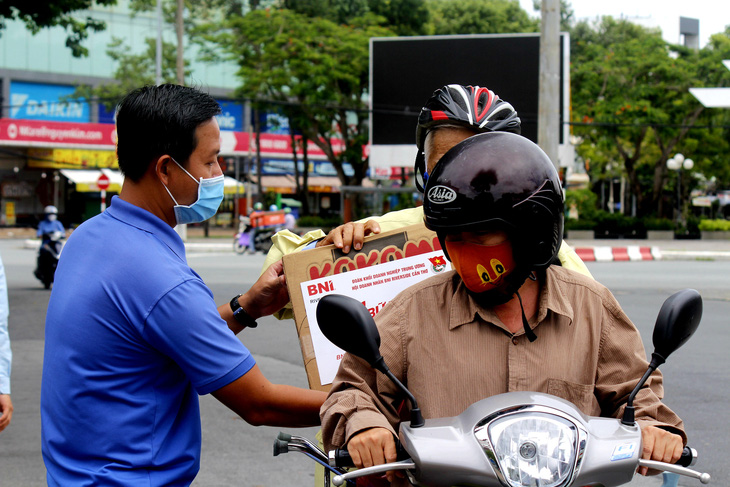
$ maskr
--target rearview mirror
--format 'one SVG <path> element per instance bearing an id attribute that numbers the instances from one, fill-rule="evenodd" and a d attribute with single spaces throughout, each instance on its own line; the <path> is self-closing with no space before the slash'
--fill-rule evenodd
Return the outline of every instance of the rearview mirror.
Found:
<path id="1" fill-rule="evenodd" d="M 665 361 L 668 356 L 684 344 L 694 334 L 698 327 L 701 319 L 703 309 L 702 298 L 696 290 L 690 289 L 684 289 L 667 298 L 661 308 L 656 321 L 652 339 L 655 349 L 652 355 L 652 361 L 659 360 L 658 366 Z"/>

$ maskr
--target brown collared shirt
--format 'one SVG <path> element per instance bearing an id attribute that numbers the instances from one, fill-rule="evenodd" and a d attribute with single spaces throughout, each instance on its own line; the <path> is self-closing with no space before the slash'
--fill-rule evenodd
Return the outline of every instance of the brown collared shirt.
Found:
<path id="1" fill-rule="evenodd" d="M 538 313 L 527 321 L 538 337 L 535 342 L 528 342 L 523 330 L 510 334 L 493 311 L 481 307 L 471 299 L 458 275 L 452 271 L 428 279 L 405 290 L 392 300 L 375 318 L 381 337 L 381 352 L 390 370 L 413 392 L 425 419 L 458 415 L 474 402 L 493 395 L 513 391 L 537 391 L 559 396 L 575 404 L 587 415 L 620 418 L 629 394 L 649 366 L 639 333 L 608 289 L 590 278 L 558 266 L 550 266 L 541 279 Z M 391 381 L 358 358 L 345 354 L 328 397 L 321 410 L 323 437 L 326 448 L 342 447 L 358 431 L 377 426 L 386 427 L 396 434 L 400 420 L 399 411 L 404 399 Z M 636 418 L 643 423 L 662 426 L 686 438 L 680 418 L 661 402 L 663 391 L 661 374 L 657 370 L 635 398 Z"/>

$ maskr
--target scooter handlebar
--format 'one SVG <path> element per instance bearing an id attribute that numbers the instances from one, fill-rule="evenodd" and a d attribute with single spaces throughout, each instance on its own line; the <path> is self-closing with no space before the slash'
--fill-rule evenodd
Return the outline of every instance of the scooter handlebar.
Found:
<path id="1" fill-rule="evenodd" d="M 336 449 L 329 451 L 329 465 L 333 467 L 346 468 L 353 467 L 355 466 L 347 449 Z M 410 456 L 406 450 L 402 446 L 401 442 L 396 439 L 396 445 L 397 461 L 405 460 L 410 458 Z"/>

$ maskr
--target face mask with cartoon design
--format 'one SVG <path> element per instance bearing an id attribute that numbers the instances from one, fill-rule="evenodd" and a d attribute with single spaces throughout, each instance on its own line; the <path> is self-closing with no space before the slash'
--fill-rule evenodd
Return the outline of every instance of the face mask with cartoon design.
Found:
<path id="1" fill-rule="evenodd" d="M 510 243 L 506 241 L 495 245 L 484 245 L 460 241 L 450 241 L 446 240 L 445 245 L 454 268 L 461 277 L 466 287 L 472 292 L 481 293 L 499 288 L 503 283 L 507 275 L 514 270 L 515 266 Z"/>

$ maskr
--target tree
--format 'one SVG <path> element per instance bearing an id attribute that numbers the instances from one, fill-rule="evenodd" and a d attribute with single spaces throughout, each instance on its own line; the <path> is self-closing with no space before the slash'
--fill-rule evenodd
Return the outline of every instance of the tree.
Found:
<path id="1" fill-rule="evenodd" d="M 584 22 L 577 24 L 571 35 L 571 47 L 572 121 L 577 124 L 573 133 L 584 138 L 577 151 L 584 157 L 592 158 L 591 171 L 604 171 L 609 163 L 619 161 L 628 179 L 631 193 L 637 198 L 639 216 L 663 212 L 661 197 L 668 179 L 667 160 L 689 142 L 688 135 L 704 109 L 687 90 L 696 83 L 698 72 L 697 54 L 678 46 L 669 45 L 662 39 L 659 31 L 645 28 L 626 21 L 605 17 L 595 25 Z M 696 137 L 705 137 L 704 133 L 695 130 Z"/>
<path id="2" fill-rule="evenodd" d="M 427 4 L 431 18 L 428 28 L 429 33 L 435 35 L 532 32 L 539 32 L 539 20 L 530 18 L 522 8 L 517 0 L 428 0 Z"/>
<path id="3" fill-rule="evenodd" d="M 426 33 L 425 26 L 429 18 L 429 12 L 424 0 L 282 0 L 281 7 L 309 17 L 323 18 L 338 24 L 362 23 L 364 18 L 372 25 L 379 25 L 387 28 L 397 35 L 417 35 Z"/>
<path id="4" fill-rule="evenodd" d="M 68 34 L 65 45 L 71 49 L 73 56 L 80 57 L 88 55 L 88 49 L 81 45 L 88 36 L 89 31 L 100 31 L 105 29 L 105 23 L 91 17 L 81 20 L 72 15 L 75 11 L 85 10 L 94 5 L 115 5 L 117 0 L 60 0 L 49 2 L 33 2 L 26 0 L 0 0 L 0 36 L 8 18 L 9 20 L 21 20 L 34 35 L 44 28 L 60 26 L 67 30 Z"/>
<path id="5" fill-rule="evenodd" d="M 250 100 L 258 108 L 280 107 L 293 117 L 305 139 L 309 139 L 323 151 L 336 170 L 340 182 L 344 185 L 360 185 L 367 174 L 368 162 L 362 151 L 367 139 L 365 95 L 368 84 L 368 49 L 370 37 L 389 35 L 388 30 L 365 23 L 343 26 L 322 18 L 310 18 L 289 10 L 251 11 L 245 15 L 230 18 L 225 31 L 219 33 L 215 40 L 218 45 L 226 47 L 239 65 L 239 75 L 243 83 L 236 93 Z M 347 161 L 355 172 L 351 177 L 345 173 L 344 165 Z M 336 145 L 337 138 L 342 142 L 341 148 Z"/>
<path id="6" fill-rule="evenodd" d="M 78 86 L 73 94 L 68 98 L 77 99 L 82 98 L 88 100 L 95 99 L 102 103 L 110 110 L 130 91 L 144 85 L 154 85 L 156 75 L 155 56 L 156 50 L 155 39 L 151 38 L 146 39 L 147 49 L 141 53 L 131 54 L 123 39 L 114 37 L 107 50 L 107 55 L 118 64 L 113 76 L 118 82 L 99 85 L 95 87 L 84 85 Z M 177 78 L 177 68 L 176 49 L 175 45 L 168 43 L 163 43 L 162 72 L 162 80 L 166 83 L 175 83 Z"/>

